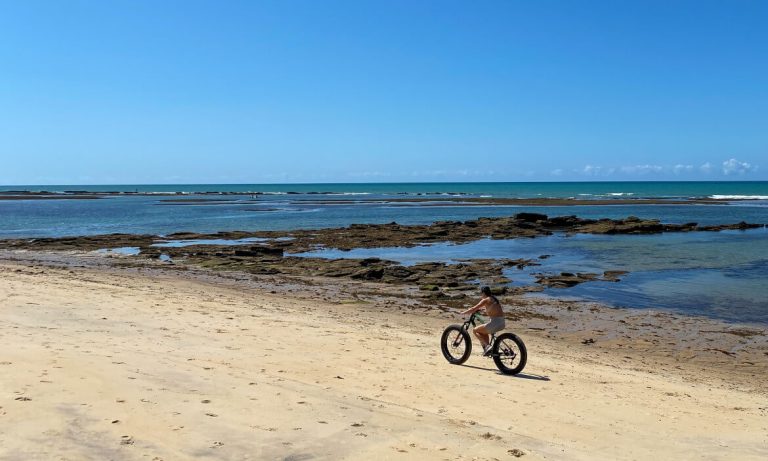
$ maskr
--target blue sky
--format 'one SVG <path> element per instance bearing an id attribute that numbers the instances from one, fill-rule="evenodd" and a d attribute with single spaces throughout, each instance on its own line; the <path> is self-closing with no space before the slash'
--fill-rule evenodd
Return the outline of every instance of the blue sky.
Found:
<path id="1" fill-rule="evenodd" d="M 756 1 L 390 1 L 66 1 L 0 1 L 0 184 L 198 183 L 635 180 L 768 180 L 768 2 Z"/>

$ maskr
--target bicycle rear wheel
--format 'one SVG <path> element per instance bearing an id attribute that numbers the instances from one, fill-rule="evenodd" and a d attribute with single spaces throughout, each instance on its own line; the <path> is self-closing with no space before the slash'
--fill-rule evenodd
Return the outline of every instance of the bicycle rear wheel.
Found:
<path id="1" fill-rule="evenodd" d="M 447 361 L 453 364 L 462 364 L 468 359 L 471 353 L 472 345 L 469 335 L 460 325 L 451 325 L 444 330 L 441 339 L 441 349 L 443 354 Z"/>
<path id="2" fill-rule="evenodd" d="M 493 360 L 500 371 L 505 374 L 515 375 L 521 372 L 525 366 L 527 361 L 527 351 L 522 339 L 511 333 L 503 333 L 497 337 L 493 347 L 492 354 Z"/>

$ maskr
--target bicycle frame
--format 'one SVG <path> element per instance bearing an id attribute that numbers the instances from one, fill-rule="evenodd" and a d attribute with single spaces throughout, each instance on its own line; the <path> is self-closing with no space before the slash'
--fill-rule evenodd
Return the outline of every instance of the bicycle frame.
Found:
<path id="1" fill-rule="evenodd" d="M 477 323 L 476 318 L 478 312 L 473 312 L 467 320 L 463 323 L 462 327 L 465 331 L 469 331 L 469 326 L 475 327 Z M 490 345 L 493 345 L 496 339 L 495 337 L 495 333 L 490 335 L 489 342 Z M 454 346 L 458 346 L 461 342 L 462 338 L 461 335 L 454 344 Z"/>
<path id="2" fill-rule="evenodd" d="M 463 329 L 468 331 L 470 323 L 473 327 L 476 326 L 476 320 L 477 312 L 473 312 L 468 319 L 464 322 L 463 327 Z"/>

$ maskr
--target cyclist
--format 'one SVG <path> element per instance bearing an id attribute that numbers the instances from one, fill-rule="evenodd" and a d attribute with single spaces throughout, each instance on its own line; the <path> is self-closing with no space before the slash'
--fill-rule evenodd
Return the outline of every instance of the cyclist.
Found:
<path id="1" fill-rule="evenodd" d="M 473 332 L 480 342 L 483 348 L 483 355 L 488 355 L 491 349 L 490 340 L 491 335 L 505 328 L 505 321 L 503 309 L 498 299 L 492 295 L 490 288 L 484 285 L 481 289 L 482 299 L 473 307 L 461 313 L 463 315 L 470 314 L 483 309 L 490 319 L 487 323 L 474 327 Z"/>

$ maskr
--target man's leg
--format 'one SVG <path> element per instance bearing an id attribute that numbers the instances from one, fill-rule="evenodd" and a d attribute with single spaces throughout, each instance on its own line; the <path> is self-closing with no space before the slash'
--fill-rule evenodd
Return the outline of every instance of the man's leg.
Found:
<path id="1" fill-rule="evenodd" d="M 473 331 L 475 335 L 480 341 L 483 348 L 487 347 L 490 341 L 490 336 L 486 329 L 484 325 L 481 325 L 474 328 Z"/>

